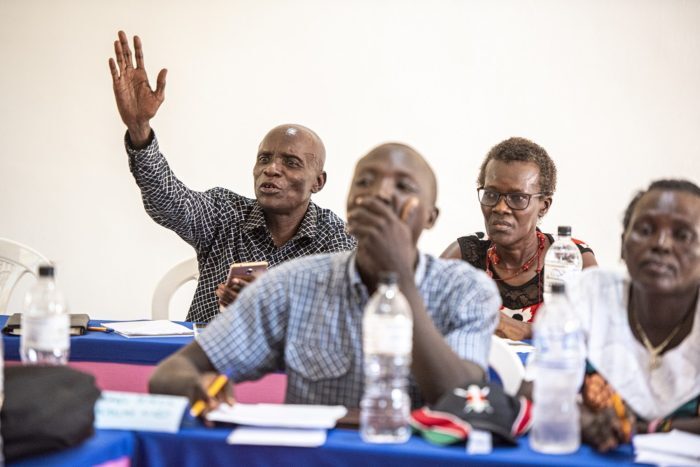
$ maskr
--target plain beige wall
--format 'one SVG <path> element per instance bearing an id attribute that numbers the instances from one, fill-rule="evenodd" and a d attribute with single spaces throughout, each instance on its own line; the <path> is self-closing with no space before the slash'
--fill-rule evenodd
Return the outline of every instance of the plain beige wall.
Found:
<path id="1" fill-rule="evenodd" d="M 146 65 L 153 80 L 161 66 L 169 69 L 165 103 L 152 123 L 172 168 L 193 189 L 225 186 L 252 195 L 252 166 L 257 144 L 269 128 L 282 122 L 299 122 L 316 130 L 327 144 L 329 184 L 314 200 L 344 216 L 344 202 L 354 161 L 374 145 L 392 139 L 412 144 L 427 157 L 439 177 L 441 217 L 434 229 L 422 237 L 421 248 L 438 255 L 456 236 L 484 228 L 475 193 L 475 175 L 483 157 L 490 147 L 510 135 L 526 136 L 543 145 L 559 166 L 559 188 L 542 228 L 552 232 L 560 222 L 573 225 L 575 236 L 589 241 L 603 265 L 617 265 L 621 213 L 634 190 L 661 176 L 688 177 L 698 182 L 700 171 L 700 1 L 489 1 L 254 1 L 138 1 L 0 0 L 0 142 L 0 235 L 27 243 L 58 262 L 60 282 L 74 310 L 98 317 L 127 319 L 149 316 L 151 295 L 159 278 L 171 265 L 194 254 L 189 246 L 146 216 L 121 143 L 124 129 L 116 110 L 107 63 L 118 28 L 143 37 Z M 188 300 L 185 296 L 172 316 L 183 318 Z M 16 296 L 9 311 L 19 311 L 20 301 Z"/>

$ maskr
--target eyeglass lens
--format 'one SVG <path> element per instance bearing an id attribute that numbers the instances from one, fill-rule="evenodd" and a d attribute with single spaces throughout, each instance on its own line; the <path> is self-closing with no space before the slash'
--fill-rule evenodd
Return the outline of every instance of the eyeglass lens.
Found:
<path id="1" fill-rule="evenodd" d="M 498 204 L 500 198 L 504 197 L 507 205 L 512 209 L 521 210 L 528 207 L 531 195 L 522 193 L 501 193 L 493 191 L 481 189 L 479 191 L 480 203 L 486 206 L 492 207 Z"/>

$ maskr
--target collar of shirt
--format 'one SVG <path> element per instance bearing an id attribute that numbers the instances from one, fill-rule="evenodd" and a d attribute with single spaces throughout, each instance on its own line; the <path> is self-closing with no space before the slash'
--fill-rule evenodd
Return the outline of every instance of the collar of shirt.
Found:
<path id="1" fill-rule="evenodd" d="M 309 202 L 309 205 L 302 221 L 295 234 L 290 241 L 295 241 L 302 238 L 315 238 L 317 230 L 318 212 L 317 207 L 313 202 Z M 243 228 L 249 231 L 260 229 L 268 231 L 263 210 L 256 200 L 252 209 L 244 224 Z"/>
<path id="2" fill-rule="evenodd" d="M 366 285 L 363 283 L 356 264 L 356 251 L 349 254 L 347 262 L 347 271 L 349 287 L 354 298 L 360 303 L 365 303 L 369 298 L 369 294 Z M 414 272 L 414 280 L 417 287 L 422 283 L 426 273 L 427 260 L 426 255 L 418 251 L 418 263 Z"/>

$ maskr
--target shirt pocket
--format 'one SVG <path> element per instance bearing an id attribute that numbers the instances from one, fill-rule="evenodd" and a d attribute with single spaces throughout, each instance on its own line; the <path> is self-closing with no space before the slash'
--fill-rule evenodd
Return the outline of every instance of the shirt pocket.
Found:
<path id="1" fill-rule="evenodd" d="M 301 341 L 292 342 L 287 346 L 286 359 L 286 364 L 288 368 L 298 373 L 304 378 L 312 381 L 316 381 L 339 378 L 347 374 L 350 368 L 351 360 L 349 353 L 338 346 L 329 346 L 328 343 Z"/>

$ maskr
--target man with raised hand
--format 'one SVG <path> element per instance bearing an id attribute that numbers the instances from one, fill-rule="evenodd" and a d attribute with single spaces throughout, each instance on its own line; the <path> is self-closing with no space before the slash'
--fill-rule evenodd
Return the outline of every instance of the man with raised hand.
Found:
<path id="1" fill-rule="evenodd" d="M 413 313 L 412 384 L 410 392 L 414 407 L 435 401 L 446 391 L 464 383 L 482 379 L 487 365 L 491 336 L 497 324 L 500 298 L 496 287 L 486 274 L 461 261 L 440 259 L 418 252 L 417 243 L 423 230 L 432 227 L 437 218 L 435 177 L 427 162 L 413 149 L 403 144 L 391 143 L 376 147 L 357 163 L 347 202 L 349 231 L 359 240 L 356 251 L 315 255 L 290 261 L 270 271 L 250 285 L 233 304 L 209 324 L 199 339 L 162 362 L 150 381 L 150 392 L 185 395 L 194 400 L 203 399 L 212 409 L 221 400 L 231 401 L 231 393 L 224 391 L 216 398 L 207 396 L 205 389 L 218 372 L 230 375 L 233 382 L 255 380 L 270 372 L 285 371 L 288 377 L 286 402 L 359 407 L 363 386 L 362 318 L 365 307 L 376 288 L 382 271 L 397 273 L 399 287 L 408 300 Z"/>
<path id="2" fill-rule="evenodd" d="M 256 200 L 247 198 L 220 187 L 201 192 L 189 189 L 174 175 L 160 150 L 150 123 L 164 100 L 167 70 L 159 71 L 155 92 L 149 85 L 140 37 L 134 36 L 135 68 L 126 34 L 121 30 L 114 44 L 116 60 L 110 58 L 109 63 L 118 110 L 127 130 L 125 141 L 131 171 L 141 191 L 146 212 L 158 223 L 172 230 L 194 247 L 198 259 L 200 276 L 188 316 L 187 321 L 209 321 L 219 312 L 219 305 L 226 306 L 233 302 L 251 279 L 235 278 L 231 284 L 225 282 L 231 263 L 266 261 L 273 266 L 290 259 L 316 253 L 352 250 L 357 242 L 346 232 L 344 222 L 330 210 L 320 208 L 310 200 L 312 194 L 322 190 L 328 176 L 324 170 L 325 148 L 318 135 L 304 126 L 293 124 L 280 125 L 270 130 L 260 143 L 253 171 Z"/>

